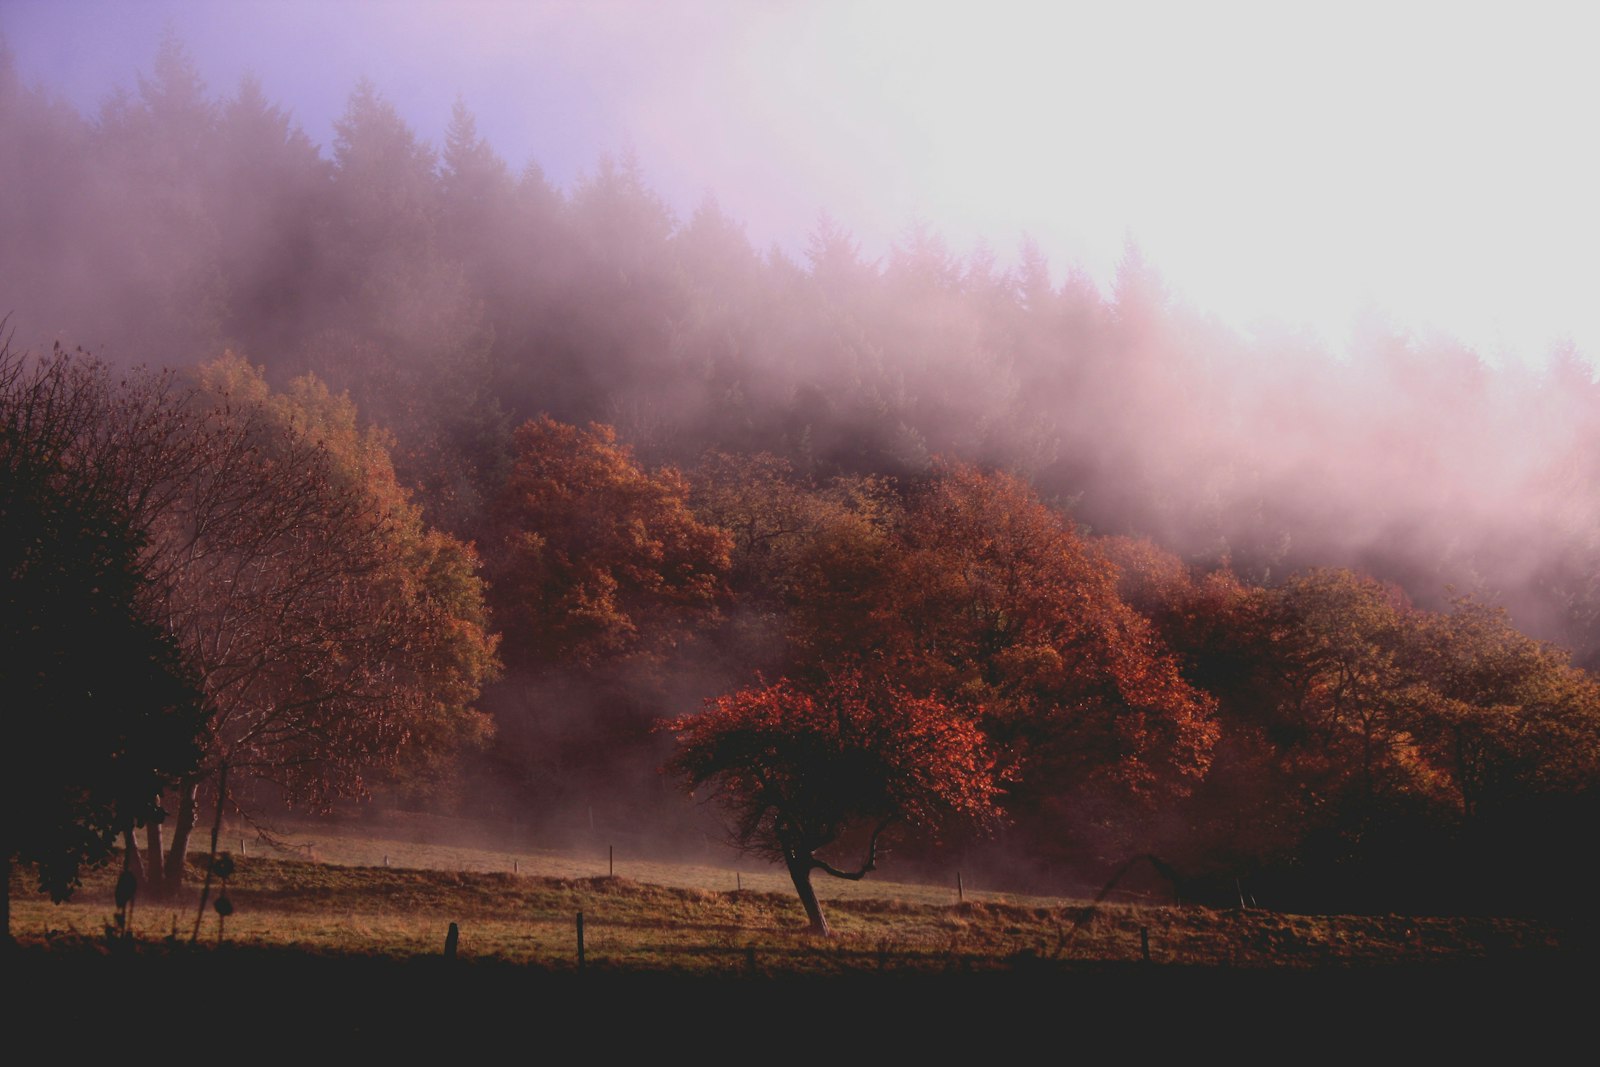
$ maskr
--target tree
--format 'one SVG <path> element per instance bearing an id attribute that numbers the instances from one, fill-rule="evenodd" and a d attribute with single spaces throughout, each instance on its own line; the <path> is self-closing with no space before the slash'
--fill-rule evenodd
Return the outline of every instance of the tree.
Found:
<path id="1" fill-rule="evenodd" d="M 253 199 L 232 187 L 219 194 L 218 106 L 209 98 L 196 62 L 170 29 L 160 41 L 149 78 L 140 76 L 137 95 L 126 100 L 113 97 L 102 110 L 96 134 L 95 199 L 85 206 L 96 224 L 78 223 L 70 232 L 94 244 L 93 274 L 72 286 L 97 292 L 91 314 L 100 330 L 112 331 L 126 349 L 146 357 L 188 361 L 217 350 L 228 298 L 217 219 Z"/>
<path id="2" fill-rule="evenodd" d="M 222 332 L 234 345 L 251 352 L 291 353 L 300 347 L 308 331 L 321 326 L 324 299 L 329 283 L 320 266 L 329 250 L 322 246 L 332 226 L 329 207 L 332 168 L 303 130 L 293 124 L 289 112 L 269 102 L 256 78 L 247 75 L 221 109 L 212 168 L 216 176 L 209 193 L 219 265 L 228 295 Z"/>
<path id="3" fill-rule="evenodd" d="M 979 708 L 990 739 L 1016 753 L 1023 766 L 1010 808 L 1055 845 L 1090 823 L 1089 810 L 1115 806 L 1149 810 L 1157 801 L 1184 793 L 1204 776 L 1216 736 L 1213 700 L 1182 679 L 1177 662 L 1144 620 L 1117 595 L 1115 568 L 1062 516 L 1013 475 L 945 464 L 913 494 L 897 538 L 897 557 L 870 615 L 878 635 L 870 645 L 896 679 L 917 692 L 939 694 L 951 704 Z"/>
<path id="4" fill-rule="evenodd" d="M 1429 699 L 1421 706 L 1417 730 L 1437 765 L 1449 772 L 1461 813 L 1468 820 L 1518 814 L 1541 802 L 1579 797 L 1593 790 L 1600 773 L 1600 679 L 1571 665 L 1569 653 L 1519 633 L 1510 624 L 1504 610 L 1461 597 L 1449 613 L 1428 613 L 1418 622 L 1416 669 L 1427 684 Z"/>
<path id="5" fill-rule="evenodd" d="M 582 429 L 544 417 L 527 422 L 516 433 L 516 461 L 497 505 L 493 566 L 496 617 L 505 632 L 507 660 L 526 667 L 587 667 L 626 656 L 658 656 L 715 619 L 723 596 L 731 542 L 725 533 L 698 521 L 689 509 L 687 481 L 672 467 L 650 472 L 641 468 L 610 427 L 594 424 Z"/>
<path id="6" fill-rule="evenodd" d="M 465 263 L 474 260 L 486 267 L 493 261 L 496 242 L 503 237 L 496 232 L 512 216 L 516 185 L 505 163 L 494 153 L 490 145 L 479 136 L 474 116 L 459 97 L 453 107 L 439 169 L 439 190 L 441 217 L 441 241 L 449 251 Z M 493 278 L 476 279 L 480 291 L 495 282 Z"/>
<path id="7" fill-rule="evenodd" d="M 465 264 L 453 258 L 440 235 L 442 203 L 434 150 L 418 140 L 391 103 L 367 80 L 357 86 L 335 128 L 333 180 L 328 191 L 333 222 L 321 267 L 325 306 L 332 312 L 305 350 L 305 364 L 337 389 L 351 391 L 365 417 L 395 432 L 394 462 L 407 484 L 419 486 L 431 520 L 458 532 L 477 529 L 486 492 L 503 479 L 502 450 L 509 432 L 489 383 L 492 333 Z M 453 177 L 445 187 L 464 196 Z"/>
<path id="8" fill-rule="evenodd" d="M 1269 617 L 1283 684 L 1277 695 L 1280 712 L 1308 733 L 1300 756 L 1316 767 L 1322 778 L 1318 791 L 1328 797 L 1349 789 L 1351 807 L 1362 820 L 1370 817 L 1375 802 L 1433 790 L 1435 777 L 1419 747 L 1415 731 L 1421 713 L 1433 696 L 1418 673 L 1417 638 L 1423 614 L 1412 609 L 1399 590 L 1364 575 L 1342 570 L 1316 569 L 1294 576 L 1275 594 Z"/>
<path id="9" fill-rule="evenodd" d="M 179 883 L 204 784 L 214 799 L 213 844 L 223 808 L 243 782 L 270 783 L 292 802 L 314 805 L 366 793 L 371 776 L 392 770 L 410 746 L 482 734 L 486 723 L 468 707 L 495 665 L 470 550 L 425 527 L 387 464 L 382 435 L 356 433 L 353 408 L 309 379 L 285 396 L 272 396 L 257 370 L 231 357 L 201 370 L 197 389 L 175 401 L 128 405 L 122 416 L 136 456 L 126 486 L 150 535 L 145 561 L 152 578 L 151 605 L 200 676 L 209 711 L 205 763 L 177 789 L 178 809 L 164 863 L 160 827 L 148 832 L 145 877 L 154 888 L 172 891 Z"/>
<path id="10" fill-rule="evenodd" d="M 110 391 L 103 367 L 56 353 L 33 364 L 0 345 L 0 633 L 0 693 L 4 693 L 6 742 L 0 765 L 0 796 L 9 815 L 0 825 L 0 930 L 9 936 L 9 874 L 14 861 L 36 864 L 40 889 L 59 901 L 71 893 L 84 866 L 105 860 L 118 834 L 130 838 L 136 824 L 157 822 L 162 814 L 152 798 L 198 766 L 203 713 L 199 690 L 173 642 L 144 612 L 143 533 L 116 481 L 103 476 L 114 457 L 101 447 Z"/>
<path id="11" fill-rule="evenodd" d="M 424 522 L 422 510 L 400 483 L 390 458 L 394 440 L 383 428 L 361 426 L 354 403 L 310 375 L 292 381 L 286 391 L 272 395 L 257 369 L 230 355 L 202 369 L 208 389 L 233 399 L 266 405 L 283 424 L 315 444 L 328 461 L 331 477 L 346 491 L 356 494 L 378 513 L 388 551 L 379 584 L 388 604 L 384 632 L 394 645 L 385 655 L 394 672 L 386 700 L 404 728 L 405 742 L 395 754 L 407 789 L 441 787 L 457 751 L 485 740 L 491 730 L 487 716 L 471 707 L 483 685 L 498 675 L 498 636 L 491 631 L 478 557 L 472 546 Z"/>
<path id="12" fill-rule="evenodd" d="M 691 791 L 707 786 L 732 817 L 731 841 L 746 852 L 785 863 L 815 933 L 826 936 L 830 931 L 810 880 L 815 871 L 855 881 L 875 869 L 885 835 L 898 828 L 934 833 L 954 819 L 983 824 L 995 822 L 1000 784 L 982 734 L 971 720 L 953 713 L 939 702 L 845 671 L 810 692 L 786 681 L 717 698 L 702 712 L 667 723 L 679 746 L 669 768 L 683 778 Z M 817 853 L 852 836 L 865 836 L 863 863 L 855 870 L 841 870 Z"/>
<path id="13" fill-rule="evenodd" d="M 898 502 L 889 483 L 881 478 L 841 476 L 825 482 L 799 477 L 789 463 L 770 454 L 740 455 L 710 450 L 693 473 L 692 503 L 698 518 L 730 534 L 732 545 L 729 583 L 738 606 L 717 644 L 745 677 L 752 670 L 786 674 L 809 673 L 820 663 L 815 650 L 821 642 L 831 650 L 854 647 L 845 632 L 862 607 L 852 592 L 873 587 L 872 575 L 886 553 L 888 532 L 898 515 Z"/>

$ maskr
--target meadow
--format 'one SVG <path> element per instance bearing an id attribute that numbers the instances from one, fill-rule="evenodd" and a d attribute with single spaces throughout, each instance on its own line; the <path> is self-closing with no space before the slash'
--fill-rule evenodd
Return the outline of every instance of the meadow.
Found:
<path id="1" fill-rule="evenodd" d="M 603 847 L 552 849 L 437 843 L 422 826 L 304 825 L 266 838 L 231 831 L 225 838 L 238 865 L 225 889 L 234 911 L 225 921 L 209 908 L 194 938 L 202 855 L 191 854 L 191 885 L 180 904 L 135 901 L 128 927 L 133 951 L 156 951 L 189 943 L 404 960 L 442 955 L 450 924 L 458 925 L 456 959 L 507 963 L 559 973 L 578 969 L 577 916 L 583 914 L 585 968 L 592 971 L 741 975 L 974 972 L 1124 963 L 1272 970 L 1465 962 L 1527 963 L 1564 958 L 1581 940 L 1569 925 L 1545 920 L 1486 916 L 1296 915 L 1255 908 L 1230 909 L 1028 896 L 971 888 L 869 879 L 852 884 L 818 876 L 815 881 L 836 933 L 826 940 L 813 937 L 785 872 L 743 861 L 724 864 L 636 859 Z M 56 906 L 33 891 L 24 869 L 14 875 L 12 930 L 23 946 L 111 945 L 117 932 L 113 866 L 92 872 L 70 902 Z"/>

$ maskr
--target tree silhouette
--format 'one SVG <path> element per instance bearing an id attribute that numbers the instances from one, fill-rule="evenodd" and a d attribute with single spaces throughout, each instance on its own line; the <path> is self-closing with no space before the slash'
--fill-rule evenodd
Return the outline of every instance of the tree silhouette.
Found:
<path id="1" fill-rule="evenodd" d="M 40 889 L 60 901 L 77 885 L 82 867 L 104 860 L 117 837 L 161 818 L 158 793 L 198 766 L 203 715 L 200 694 L 173 641 L 146 615 L 140 553 L 145 540 L 119 484 L 102 477 L 106 457 L 97 447 L 97 431 L 107 413 L 108 390 L 102 368 L 61 355 L 31 363 L 0 345 L 0 610 L 0 693 L 4 693 L 6 738 L 0 765 L 0 792 L 9 816 L 0 822 L 0 929 L 9 934 L 9 874 L 13 861 L 35 863 Z"/>

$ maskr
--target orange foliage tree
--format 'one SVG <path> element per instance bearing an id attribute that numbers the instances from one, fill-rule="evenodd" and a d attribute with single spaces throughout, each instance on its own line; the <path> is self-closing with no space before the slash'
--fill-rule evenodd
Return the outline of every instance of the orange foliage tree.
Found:
<path id="1" fill-rule="evenodd" d="M 1162 796 L 1184 792 L 1205 774 L 1216 735 L 1212 699 L 1182 679 L 1177 663 L 1146 620 L 1119 598 L 1114 567 L 1019 478 L 962 465 L 942 465 L 908 503 L 881 601 L 874 610 L 881 663 L 915 691 L 941 694 L 947 701 L 982 710 L 982 724 L 992 740 L 1016 754 L 1020 775 L 1011 808 L 1049 838 L 1114 808 L 1143 808 Z"/>
<path id="2" fill-rule="evenodd" d="M 373 777 L 442 762 L 451 747 L 485 737 L 488 721 L 470 706 L 497 666 L 472 549 L 426 526 L 389 465 L 385 435 L 357 430 L 354 406 L 308 377 L 281 395 L 270 392 L 259 370 L 231 355 L 199 369 L 197 387 L 182 396 L 129 394 L 112 419 L 131 440 L 126 489 L 146 530 L 150 608 L 201 680 L 208 717 L 203 765 L 179 786 L 168 842 L 159 823 L 148 826 L 144 874 L 151 890 L 170 892 L 180 886 L 204 788 L 214 798 L 213 849 L 224 807 L 249 781 L 271 783 L 288 799 L 320 807 L 336 797 L 365 795 Z"/>
<path id="3" fill-rule="evenodd" d="M 683 777 L 691 791 L 706 786 L 732 816 L 732 840 L 742 850 L 785 863 L 815 933 L 827 936 L 829 928 L 810 881 L 813 870 L 856 881 L 875 869 L 884 835 L 898 828 L 934 833 L 954 819 L 985 826 L 997 819 L 1000 784 L 983 735 L 971 719 L 954 713 L 937 699 L 913 696 L 903 689 L 844 671 L 810 691 L 785 680 L 717 698 L 700 714 L 681 717 L 667 724 L 679 744 L 669 769 Z M 817 853 L 852 834 L 864 835 L 865 859 L 856 870 L 842 870 Z"/>
<path id="4" fill-rule="evenodd" d="M 863 622 L 890 547 L 889 534 L 899 515 L 898 501 L 888 480 L 869 476 L 839 476 L 825 481 L 801 476 L 788 462 L 770 454 L 736 455 L 713 451 L 705 454 L 693 474 L 692 504 L 699 519 L 727 531 L 732 539 L 730 586 L 739 608 L 733 623 L 719 635 L 719 648 L 748 675 L 753 670 L 793 676 L 820 666 L 822 655 L 858 647 L 841 631 L 855 620 Z M 812 639 L 820 627 L 823 646 Z"/>
<path id="5" fill-rule="evenodd" d="M 661 655 L 695 630 L 715 619 L 729 564 L 730 539 L 726 533 L 698 521 L 687 507 L 688 484 L 674 468 L 649 472 L 641 468 L 610 427 L 594 423 L 584 430 L 543 416 L 517 429 L 515 465 L 497 503 L 492 563 L 495 616 L 504 633 L 507 661 L 526 667 L 591 667 L 618 656 Z"/>

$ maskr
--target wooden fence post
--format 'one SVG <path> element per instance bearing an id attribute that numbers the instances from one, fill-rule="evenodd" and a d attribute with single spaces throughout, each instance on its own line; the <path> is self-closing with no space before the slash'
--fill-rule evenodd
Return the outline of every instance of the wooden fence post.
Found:
<path id="1" fill-rule="evenodd" d="M 964 890 L 961 871 L 956 871 L 956 876 L 958 895 L 958 902 L 964 902 Z"/>
<path id="2" fill-rule="evenodd" d="M 444 949 L 444 958 L 453 961 L 456 957 L 459 938 L 459 928 L 457 922 L 450 922 L 448 929 Z"/>
<path id="3" fill-rule="evenodd" d="M 582 911 L 577 911 L 576 916 L 577 958 L 578 969 L 581 973 L 585 967 L 584 924 L 584 919 Z"/>

